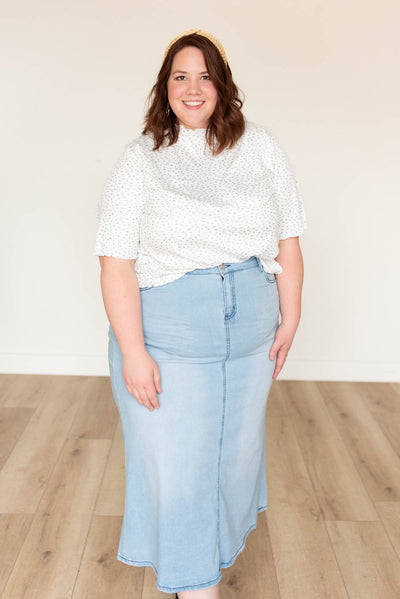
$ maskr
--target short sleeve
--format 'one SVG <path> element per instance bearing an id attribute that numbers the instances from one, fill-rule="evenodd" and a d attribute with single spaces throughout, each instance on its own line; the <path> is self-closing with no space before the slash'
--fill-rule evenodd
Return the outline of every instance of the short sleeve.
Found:
<path id="1" fill-rule="evenodd" d="M 277 205 L 278 221 L 278 240 L 299 236 L 308 226 L 302 196 L 300 192 L 294 171 L 286 153 L 280 145 L 275 136 L 271 134 L 273 166 L 273 183 Z"/>
<path id="2" fill-rule="evenodd" d="M 143 168 L 141 150 L 139 144 L 131 142 L 125 146 L 121 155 L 105 182 L 102 193 L 97 203 L 97 234 L 94 254 L 100 256 L 109 256 L 126 259 L 136 259 L 138 254 L 140 220 L 144 202 Z"/>

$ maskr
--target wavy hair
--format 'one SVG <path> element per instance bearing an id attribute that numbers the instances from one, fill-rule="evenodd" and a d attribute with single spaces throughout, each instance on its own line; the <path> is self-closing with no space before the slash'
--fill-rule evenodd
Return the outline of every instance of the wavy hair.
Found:
<path id="1" fill-rule="evenodd" d="M 168 140 L 167 146 L 171 146 L 178 140 L 179 132 L 179 121 L 169 105 L 168 99 L 167 84 L 171 71 L 174 56 L 185 47 L 192 46 L 199 48 L 203 54 L 209 76 L 215 87 L 218 94 L 216 106 L 209 120 L 206 132 L 206 140 L 214 156 L 220 153 L 226 148 L 232 148 L 240 138 L 245 130 L 245 119 L 241 109 L 244 103 L 239 97 L 239 89 L 233 80 L 229 62 L 226 66 L 224 61 L 215 45 L 207 37 L 193 33 L 181 37 L 171 46 L 163 62 L 156 81 L 151 90 L 146 100 L 147 108 L 144 120 L 144 128 L 141 134 L 152 133 L 154 142 L 153 150 L 157 150 Z"/>

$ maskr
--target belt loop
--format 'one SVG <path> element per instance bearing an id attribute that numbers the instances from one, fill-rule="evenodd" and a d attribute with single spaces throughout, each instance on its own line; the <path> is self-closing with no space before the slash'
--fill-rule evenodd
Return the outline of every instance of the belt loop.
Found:
<path id="1" fill-rule="evenodd" d="M 259 270 L 262 271 L 263 269 L 263 267 L 260 259 L 257 255 L 256 258 L 258 265 Z"/>

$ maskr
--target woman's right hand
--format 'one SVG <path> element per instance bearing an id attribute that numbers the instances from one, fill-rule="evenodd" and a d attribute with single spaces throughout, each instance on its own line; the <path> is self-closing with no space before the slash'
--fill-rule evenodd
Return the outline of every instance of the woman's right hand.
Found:
<path id="1" fill-rule="evenodd" d="M 160 407 L 156 393 L 162 393 L 159 367 L 155 360 L 151 357 L 145 349 L 133 352 L 123 356 L 123 366 L 122 373 L 125 384 L 128 391 L 138 402 L 146 407 L 151 411 Z"/>

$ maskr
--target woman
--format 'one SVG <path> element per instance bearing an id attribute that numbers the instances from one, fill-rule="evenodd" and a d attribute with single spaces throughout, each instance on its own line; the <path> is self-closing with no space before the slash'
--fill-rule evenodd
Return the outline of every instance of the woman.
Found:
<path id="1" fill-rule="evenodd" d="M 117 559 L 129 565 L 154 567 L 158 589 L 184 599 L 218 599 L 222 567 L 229 567 L 244 548 L 248 533 L 256 527 L 257 514 L 267 508 L 265 453 L 265 411 L 270 385 L 282 368 L 299 322 L 303 265 L 298 236 L 307 226 L 303 203 L 288 158 L 269 129 L 245 120 L 241 110 L 242 105 L 221 43 L 204 30 L 190 30 L 179 35 L 168 45 L 146 116 L 144 132 L 127 145 L 106 182 L 98 209 L 98 229 L 95 254 L 100 256 L 102 293 L 109 322 L 109 361 L 113 395 L 121 417 L 125 451 L 126 485 L 125 510 Z"/>

